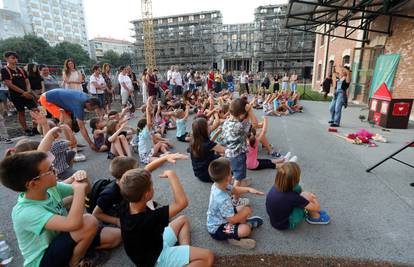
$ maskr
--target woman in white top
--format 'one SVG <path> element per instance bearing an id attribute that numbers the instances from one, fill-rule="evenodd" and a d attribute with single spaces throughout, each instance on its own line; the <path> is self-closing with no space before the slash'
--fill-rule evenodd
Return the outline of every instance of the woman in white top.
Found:
<path id="1" fill-rule="evenodd" d="M 142 89 L 143 99 L 143 103 L 146 103 L 147 101 L 148 96 L 147 89 L 148 80 L 147 73 L 148 75 L 147 70 L 148 69 L 144 69 L 141 79 L 142 81 Z"/>
<path id="2" fill-rule="evenodd" d="M 63 86 L 64 88 L 76 90 L 82 92 L 82 85 L 81 87 L 82 81 L 82 75 L 76 68 L 74 61 L 72 59 L 68 59 L 64 61 L 63 80 Z"/>

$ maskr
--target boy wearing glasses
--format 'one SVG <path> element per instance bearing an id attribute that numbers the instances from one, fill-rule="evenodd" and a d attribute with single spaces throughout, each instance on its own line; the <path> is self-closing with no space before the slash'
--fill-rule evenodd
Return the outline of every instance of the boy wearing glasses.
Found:
<path id="1" fill-rule="evenodd" d="M 0 180 L 3 185 L 14 191 L 20 192 L 17 203 L 12 212 L 12 219 L 19 247 L 24 258 L 24 266 L 76 266 L 90 259 L 83 259 L 89 248 L 104 249 L 112 248 L 120 244 L 119 229 L 106 227 L 99 231 L 96 219 L 91 215 L 84 215 L 84 200 L 89 187 L 85 171 L 80 171 L 74 174 L 72 184 L 56 183 L 56 172 L 47 154 L 43 152 L 31 151 L 16 154 L 5 158 L 0 164 Z M 69 213 L 64 207 L 62 199 L 73 194 L 73 201 Z M 99 260 L 103 260 L 102 254 L 96 253 L 101 256 Z M 98 261 L 99 256 L 93 260 Z"/>

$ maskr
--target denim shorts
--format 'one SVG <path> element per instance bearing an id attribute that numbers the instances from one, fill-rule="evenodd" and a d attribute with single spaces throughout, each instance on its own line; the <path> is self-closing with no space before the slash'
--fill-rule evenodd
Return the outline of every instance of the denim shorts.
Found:
<path id="1" fill-rule="evenodd" d="M 229 158 L 232 172 L 233 174 L 233 178 L 239 181 L 246 178 L 246 168 L 247 170 L 246 163 L 246 153 L 243 153 L 233 158 Z"/>
<path id="2" fill-rule="evenodd" d="M 183 245 L 175 246 L 178 240 L 174 232 L 171 227 L 165 227 L 163 234 L 163 248 L 159 256 L 155 265 L 156 267 L 171 266 L 184 266 L 189 264 L 190 258 L 190 247 L 187 245 Z"/>
<path id="3" fill-rule="evenodd" d="M 6 102 L 9 97 L 9 93 L 8 90 L 0 90 L 0 103 L 2 102 Z"/>

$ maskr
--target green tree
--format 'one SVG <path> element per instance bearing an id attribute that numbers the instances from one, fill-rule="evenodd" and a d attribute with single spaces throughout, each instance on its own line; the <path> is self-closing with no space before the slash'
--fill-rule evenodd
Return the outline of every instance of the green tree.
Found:
<path id="1" fill-rule="evenodd" d="M 120 66 L 119 65 L 120 56 L 116 52 L 112 50 L 109 50 L 105 52 L 103 56 L 100 60 L 100 63 L 108 63 L 114 67 Z"/>
<path id="2" fill-rule="evenodd" d="M 26 63 L 33 62 L 47 64 L 51 64 L 55 63 L 56 59 L 56 55 L 54 50 L 43 38 L 32 35 L 26 35 L 22 37 L 16 37 L 5 39 L 0 41 L 0 52 L 2 56 L 5 51 L 14 51 L 18 54 L 19 58 L 19 62 Z"/>
<path id="3" fill-rule="evenodd" d="M 75 44 L 64 41 L 64 42 L 57 44 L 54 48 L 54 49 L 56 53 L 56 63 L 54 64 L 63 64 L 66 59 L 71 58 L 74 60 L 77 65 L 83 65 L 88 67 L 89 69 L 91 61 L 87 52 L 83 49 L 81 45 L 77 44 Z"/>
<path id="4" fill-rule="evenodd" d="M 124 66 L 131 65 L 132 63 L 133 55 L 130 53 L 125 53 L 125 52 L 120 55 L 119 60 L 118 62 L 119 66 Z"/>

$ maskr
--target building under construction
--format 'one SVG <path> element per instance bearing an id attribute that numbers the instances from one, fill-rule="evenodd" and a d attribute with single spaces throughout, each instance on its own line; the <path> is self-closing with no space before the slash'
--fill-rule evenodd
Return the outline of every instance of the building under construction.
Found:
<path id="1" fill-rule="evenodd" d="M 273 72 L 295 71 L 306 78 L 312 74 L 315 35 L 284 28 L 287 5 L 271 5 L 267 6 L 261 6 L 255 9 L 255 19 L 253 23 L 239 24 L 223 24 L 221 11 L 212 11 L 153 18 L 156 65 L 163 72 L 172 65 L 177 65 L 182 69 L 193 68 L 197 70 L 206 70 L 210 68 L 215 68 L 220 70 Z M 132 22 L 134 26 L 136 42 L 135 44 L 137 65 L 140 70 L 144 67 L 144 47 L 143 20 L 137 20 Z"/>

